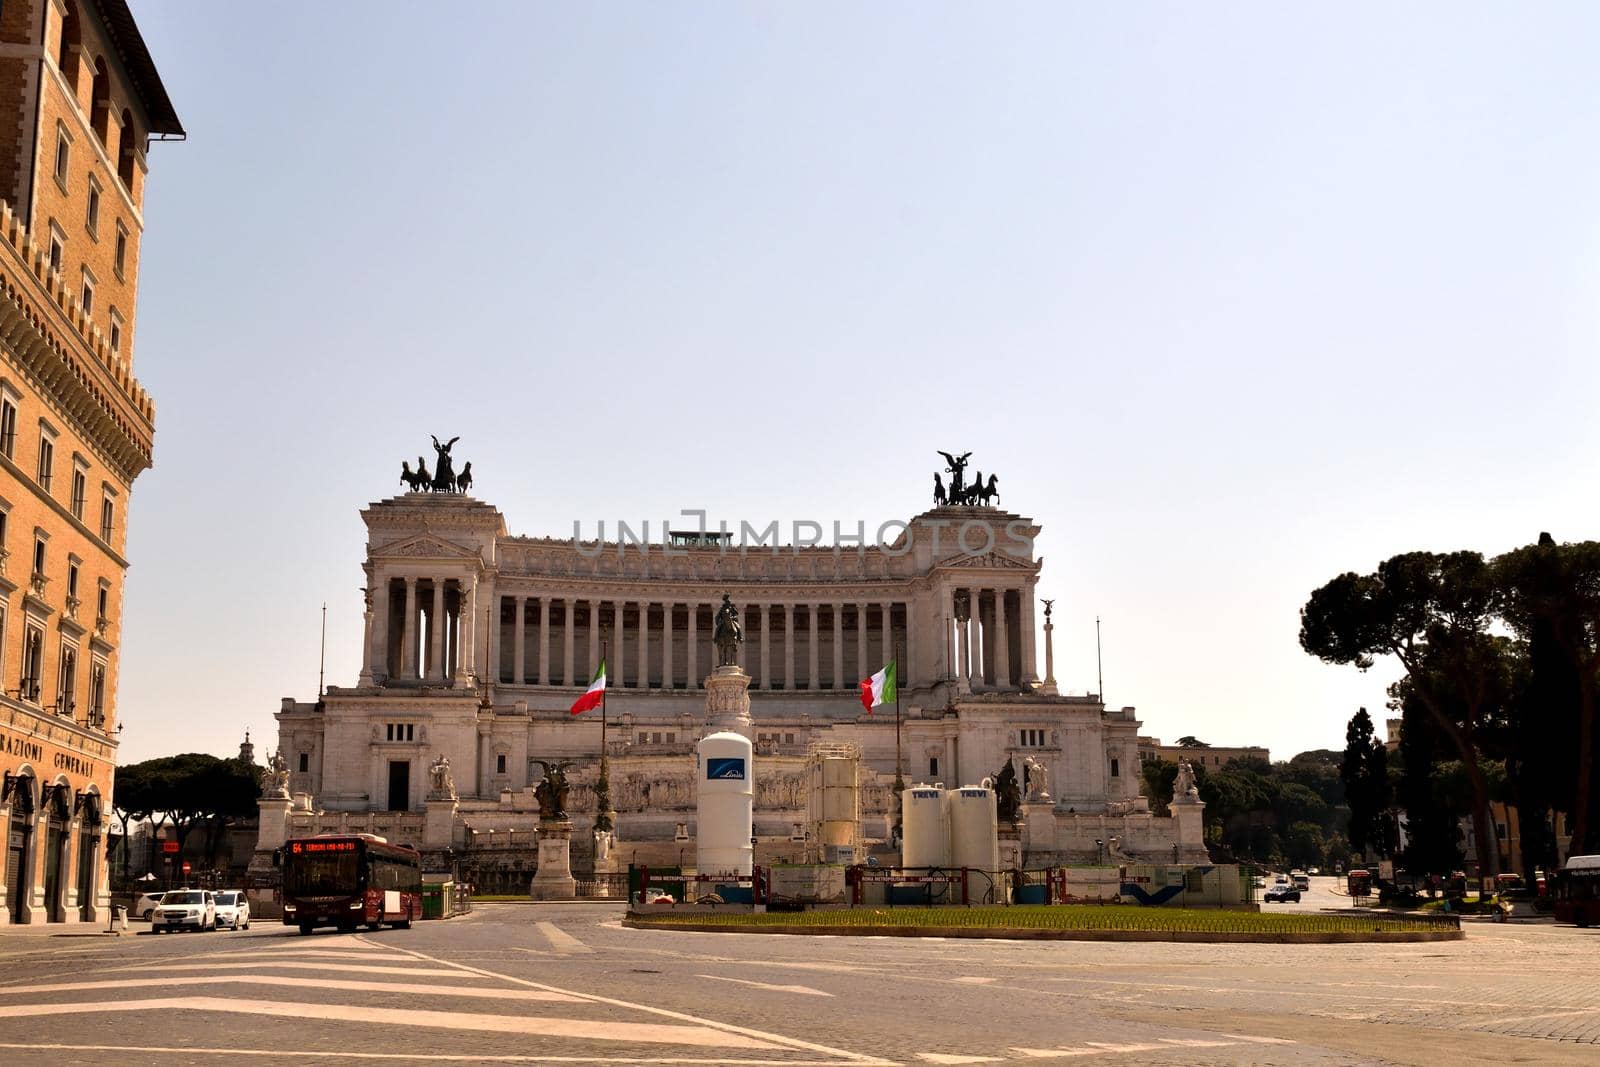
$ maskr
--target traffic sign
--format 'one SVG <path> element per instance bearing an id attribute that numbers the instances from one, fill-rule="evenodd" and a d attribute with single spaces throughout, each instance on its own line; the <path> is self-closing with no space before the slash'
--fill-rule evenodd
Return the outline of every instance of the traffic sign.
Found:
<path id="1" fill-rule="evenodd" d="M 179 843 L 174 840 L 164 840 L 162 843 L 162 853 L 178 853 L 180 849 Z"/>

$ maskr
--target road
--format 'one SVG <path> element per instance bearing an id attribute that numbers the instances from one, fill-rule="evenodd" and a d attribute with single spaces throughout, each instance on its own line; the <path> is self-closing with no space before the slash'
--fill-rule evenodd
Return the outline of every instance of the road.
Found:
<path id="1" fill-rule="evenodd" d="M 1147 1064 L 1584 1063 L 1600 1062 L 1600 933 L 1546 925 L 1474 924 L 1465 941 L 1411 945 L 1293 946 L 825 938 L 634 931 L 621 928 L 616 905 L 482 905 L 469 917 L 397 931 L 306 936 L 260 921 L 248 932 L 116 937 L 0 933 L 0 1054 L 21 1063 L 516 1063 L 810 1065 L 1033 1063 Z"/>

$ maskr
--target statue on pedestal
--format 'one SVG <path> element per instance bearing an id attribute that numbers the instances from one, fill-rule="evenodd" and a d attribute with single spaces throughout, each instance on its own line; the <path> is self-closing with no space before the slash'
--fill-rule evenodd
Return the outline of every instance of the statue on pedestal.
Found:
<path id="1" fill-rule="evenodd" d="M 288 764 L 280 749 L 274 752 L 269 760 L 266 774 L 265 795 L 272 797 L 285 798 L 289 796 L 288 786 L 289 780 Z"/>
<path id="2" fill-rule="evenodd" d="M 715 620 L 713 636 L 713 642 L 718 654 L 718 666 L 736 666 L 739 646 L 743 643 L 744 638 L 737 608 L 733 605 L 728 594 L 724 593 Z"/>
<path id="3" fill-rule="evenodd" d="M 1050 799 L 1048 788 L 1048 769 L 1044 762 L 1028 755 L 1024 762 L 1024 778 L 1025 794 L 1028 800 L 1044 802 Z"/>
<path id="4" fill-rule="evenodd" d="M 1012 761 L 1008 759 L 1003 767 L 994 778 L 992 785 L 996 798 L 998 823 L 1003 827 L 1013 825 L 1018 821 L 1022 799 L 1022 790 L 1017 778 L 1015 767 Z"/>
<path id="5" fill-rule="evenodd" d="M 457 799 L 448 757 L 441 753 L 430 766 L 430 774 L 432 787 L 430 796 L 438 798 Z"/>
<path id="6" fill-rule="evenodd" d="M 1180 761 L 1175 779 L 1172 799 L 1174 803 L 1197 802 L 1199 798 L 1192 768 L 1187 761 Z"/>
<path id="7" fill-rule="evenodd" d="M 540 806 L 540 818 L 542 822 L 564 821 L 567 817 L 566 806 L 569 793 L 569 786 L 566 775 L 567 768 L 571 766 L 571 761 L 553 761 L 535 760 L 543 770 L 543 776 L 535 789 L 535 797 Z"/>

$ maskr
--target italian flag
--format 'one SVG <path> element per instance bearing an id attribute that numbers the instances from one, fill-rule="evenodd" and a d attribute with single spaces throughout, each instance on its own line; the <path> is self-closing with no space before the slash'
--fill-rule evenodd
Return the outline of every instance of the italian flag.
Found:
<path id="1" fill-rule="evenodd" d="M 869 715 L 874 706 L 894 702 L 896 698 L 896 664 L 891 660 L 884 668 L 860 683 L 860 698 Z"/>
<path id="2" fill-rule="evenodd" d="M 577 715 L 601 705 L 606 687 L 606 663 L 602 660 L 591 684 L 587 691 L 577 699 L 571 708 L 571 714 Z"/>

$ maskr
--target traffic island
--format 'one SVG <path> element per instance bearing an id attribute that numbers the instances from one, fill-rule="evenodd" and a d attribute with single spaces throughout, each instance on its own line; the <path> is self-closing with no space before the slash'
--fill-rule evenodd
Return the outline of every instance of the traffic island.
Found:
<path id="1" fill-rule="evenodd" d="M 957 937 L 1028 940 L 1158 941 L 1202 943 L 1265 943 L 1298 944 L 1381 942 L 1431 942 L 1463 939 L 1464 933 L 1455 917 L 1388 916 L 1200 910 L 1160 907 L 1047 905 L 1043 906 L 856 908 L 820 911 L 691 914 L 669 910 L 627 913 L 622 923 L 629 928 L 705 932 L 791 934 L 819 936 Z"/>

